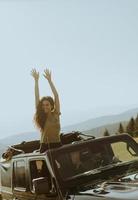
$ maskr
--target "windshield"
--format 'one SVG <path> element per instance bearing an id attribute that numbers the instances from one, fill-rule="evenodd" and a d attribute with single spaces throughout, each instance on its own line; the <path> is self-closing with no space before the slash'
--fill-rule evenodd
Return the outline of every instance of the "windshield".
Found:
<path id="1" fill-rule="evenodd" d="M 65 150 L 59 154 L 56 155 L 55 163 L 56 167 L 58 170 L 60 175 L 63 179 L 67 179 L 76 176 L 87 173 L 90 171 L 96 171 L 96 169 L 102 168 L 109 165 L 118 163 L 122 163 L 135 160 L 136 159 L 138 159 L 138 147 L 134 145 L 130 142 L 128 141 L 124 141 L 120 140 L 122 141 L 98 142 L 94 142 L 90 144 L 75 148 L 72 148 Z"/>

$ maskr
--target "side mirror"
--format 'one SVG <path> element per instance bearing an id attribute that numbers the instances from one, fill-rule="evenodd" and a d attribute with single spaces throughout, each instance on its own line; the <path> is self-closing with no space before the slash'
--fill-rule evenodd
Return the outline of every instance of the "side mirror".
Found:
<path id="1" fill-rule="evenodd" d="M 49 181 L 48 178 L 44 177 L 40 177 L 40 178 L 33 179 L 33 188 L 36 194 L 48 194 L 50 191 Z"/>

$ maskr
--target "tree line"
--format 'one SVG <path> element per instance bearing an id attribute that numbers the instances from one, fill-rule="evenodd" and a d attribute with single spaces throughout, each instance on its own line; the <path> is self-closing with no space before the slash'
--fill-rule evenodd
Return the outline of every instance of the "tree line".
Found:
<path id="1" fill-rule="evenodd" d="M 119 124 L 118 131 L 115 133 L 118 134 L 127 133 L 133 137 L 138 137 L 138 116 L 137 114 L 136 118 L 132 117 L 131 118 L 125 127 L 124 127 L 122 123 Z M 102 135 L 107 136 L 111 135 L 110 134 L 108 130 L 109 129 L 105 129 L 104 134 Z"/>

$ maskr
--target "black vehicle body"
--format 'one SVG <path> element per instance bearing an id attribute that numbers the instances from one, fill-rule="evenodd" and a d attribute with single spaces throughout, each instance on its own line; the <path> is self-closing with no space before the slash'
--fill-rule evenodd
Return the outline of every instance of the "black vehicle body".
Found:
<path id="1" fill-rule="evenodd" d="M 25 199 L 26 200 L 36 199 L 43 200 L 65 200 L 69 199 L 74 200 L 96 200 L 109 199 L 115 200 L 126 199 L 133 200 L 138 199 L 138 145 L 133 138 L 126 134 L 122 134 L 115 136 L 109 136 L 101 138 L 81 140 L 73 143 L 65 144 L 59 148 L 48 150 L 44 153 L 35 152 L 31 152 L 27 149 L 28 152 L 18 154 L 13 156 L 10 160 L 6 159 L 1 160 L 1 198 L 4 200 L 15 200 L 13 199 L 21 200 Z M 128 158 L 123 159 L 125 154 L 121 153 L 119 159 L 115 152 L 119 148 L 119 144 L 123 144 L 124 152 L 128 152 Z M 37 149 L 39 143 L 35 141 L 34 143 L 33 151 Z M 114 152 L 114 144 L 117 144 L 117 147 Z M 15 148 L 19 147 L 16 144 Z"/>

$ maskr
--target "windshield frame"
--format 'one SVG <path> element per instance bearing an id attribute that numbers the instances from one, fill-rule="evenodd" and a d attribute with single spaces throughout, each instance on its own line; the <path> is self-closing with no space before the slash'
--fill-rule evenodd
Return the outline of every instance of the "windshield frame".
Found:
<path id="1" fill-rule="evenodd" d="M 132 146 L 137 155 L 138 155 L 138 145 L 134 139 L 130 136 L 128 134 L 124 134 L 120 135 L 117 135 L 104 137 L 100 138 L 92 139 L 84 141 L 80 141 L 74 144 L 63 145 L 62 147 L 50 150 L 47 151 L 47 154 L 51 163 L 51 159 L 52 161 L 52 165 L 54 168 L 54 172 L 56 175 L 57 179 L 61 186 L 62 184 L 64 188 L 65 186 L 69 187 L 70 184 L 74 185 L 73 183 L 77 184 L 76 183 L 76 178 L 78 183 L 79 180 L 79 183 L 83 181 L 84 183 L 84 176 L 81 174 L 77 176 L 71 177 L 68 179 L 63 179 L 60 174 L 58 169 L 55 163 L 55 159 L 59 156 L 57 155 L 63 154 L 63 153 L 72 151 L 82 149 L 80 148 L 85 148 L 92 145 L 96 145 L 96 143 L 104 143 L 104 145 L 108 145 L 111 143 L 113 143 L 121 141 L 121 142 L 123 141 L 127 143 L 131 146 Z M 95 175 L 100 173 L 100 169 L 97 168 L 97 172 L 95 173 L 87 173 L 87 178 L 85 179 L 89 179 L 89 178 L 93 181 L 97 179 L 98 177 Z M 130 162 L 132 163 L 134 162 L 132 161 Z M 136 159 L 133 160 L 136 161 Z M 128 163 L 130 163 L 129 162 L 125 162 Z M 108 171 L 108 169 L 105 170 Z"/>

